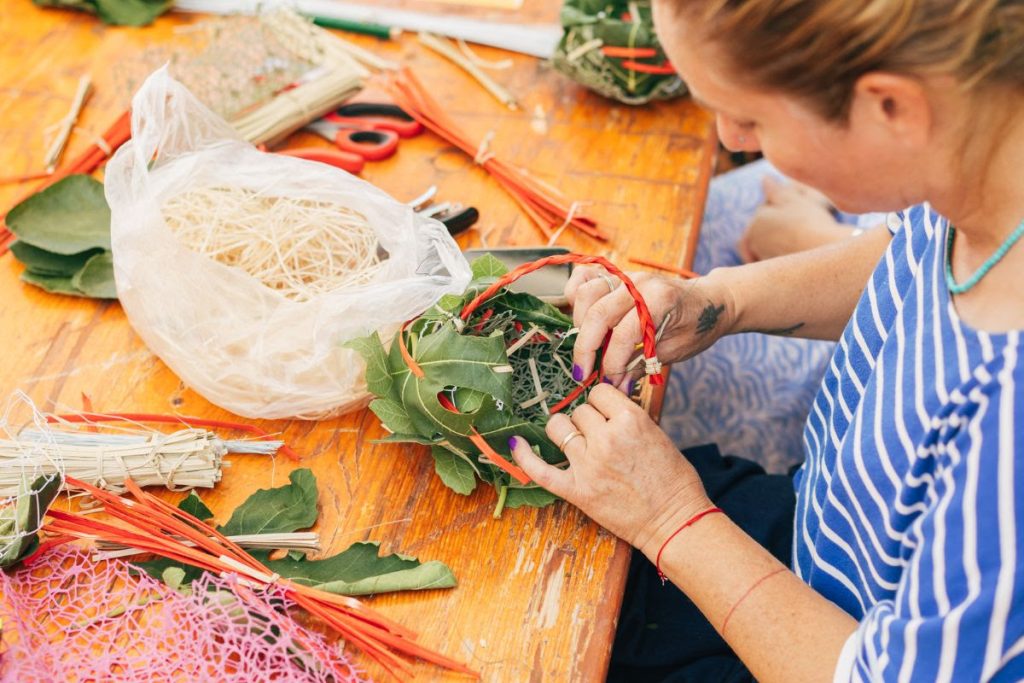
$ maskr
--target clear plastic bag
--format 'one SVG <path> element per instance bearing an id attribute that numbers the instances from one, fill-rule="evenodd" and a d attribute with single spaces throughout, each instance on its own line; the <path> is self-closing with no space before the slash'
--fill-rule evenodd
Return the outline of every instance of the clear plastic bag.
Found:
<path id="1" fill-rule="evenodd" d="M 132 138 L 108 163 L 105 179 L 106 197 L 112 212 L 111 239 L 118 296 L 133 328 L 153 351 L 192 388 L 212 402 L 242 416 L 258 418 L 321 418 L 356 408 L 367 400 L 362 357 L 342 344 L 377 330 L 388 340 L 399 325 L 430 307 L 445 293 L 462 293 L 470 279 L 470 267 L 441 223 L 421 216 L 368 183 L 326 164 L 259 152 L 168 75 L 165 67 L 149 77 L 133 100 Z M 337 288 L 304 301 L 289 300 L 242 270 L 219 263 L 184 246 L 169 229 L 161 209 L 168 199 L 196 188 L 233 186 L 274 196 L 340 204 L 365 215 L 387 257 L 367 284 Z"/>

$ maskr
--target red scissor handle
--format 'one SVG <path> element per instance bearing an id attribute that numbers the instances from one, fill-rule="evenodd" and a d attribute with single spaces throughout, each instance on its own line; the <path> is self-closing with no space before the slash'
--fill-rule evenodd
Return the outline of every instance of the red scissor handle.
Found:
<path id="1" fill-rule="evenodd" d="M 369 161 L 378 161 L 388 158 L 394 154 L 398 147 L 399 139 L 398 134 L 390 130 L 356 130 L 340 129 L 335 139 L 336 146 L 340 149 L 360 156 Z"/>
<path id="2" fill-rule="evenodd" d="M 346 151 L 342 151 L 313 147 L 305 147 L 307 148 L 288 149 L 277 152 L 279 154 L 324 163 L 336 167 L 354 174 L 360 173 L 365 164 L 365 154 L 357 154 Z"/>

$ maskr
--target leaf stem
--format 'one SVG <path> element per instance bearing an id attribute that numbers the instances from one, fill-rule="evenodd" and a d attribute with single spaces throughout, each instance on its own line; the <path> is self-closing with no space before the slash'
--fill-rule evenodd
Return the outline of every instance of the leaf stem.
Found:
<path id="1" fill-rule="evenodd" d="M 499 495 L 497 503 L 493 513 L 493 519 L 500 519 L 502 513 L 506 502 L 509 485 L 502 485 L 499 489 Z"/>

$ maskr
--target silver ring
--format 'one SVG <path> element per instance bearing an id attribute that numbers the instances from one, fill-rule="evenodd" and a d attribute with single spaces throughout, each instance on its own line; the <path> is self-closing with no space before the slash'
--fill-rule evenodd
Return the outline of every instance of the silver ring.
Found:
<path id="1" fill-rule="evenodd" d="M 609 292 L 614 292 L 618 286 L 618 282 L 608 275 L 604 273 L 598 273 L 599 277 L 605 282 L 609 289 Z"/>
<path id="2" fill-rule="evenodd" d="M 564 452 L 566 447 L 571 440 L 577 437 L 582 437 L 583 435 L 580 431 L 574 430 L 571 432 L 562 439 L 558 446 L 560 450 Z"/>

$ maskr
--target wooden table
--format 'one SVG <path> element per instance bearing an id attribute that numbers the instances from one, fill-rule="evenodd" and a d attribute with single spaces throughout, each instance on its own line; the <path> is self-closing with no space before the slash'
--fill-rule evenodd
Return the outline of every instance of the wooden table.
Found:
<path id="1" fill-rule="evenodd" d="M 421 632 L 424 644 L 470 663 L 488 681 L 598 681 L 605 676 L 630 549 L 568 505 L 506 511 L 500 520 L 493 519 L 494 491 L 482 485 L 469 498 L 454 494 L 442 485 L 424 448 L 370 443 L 384 434 L 376 418 L 365 410 L 327 421 L 262 421 L 259 426 L 281 434 L 303 456 L 300 464 L 279 457 L 272 468 L 259 456 L 235 456 L 218 489 L 202 493 L 220 520 L 257 488 L 286 483 L 289 471 L 298 466 L 312 468 L 319 480 L 322 542 L 332 553 L 360 540 L 380 540 L 383 553 L 400 552 L 448 563 L 460 581 L 457 589 L 372 597 L 372 606 Z M 512 69 L 493 73 L 523 104 L 516 113 L 503 108 L 462 72 L 407 37 L 390 44 L 362 38 L 360 44 L 413 65 L 433 86 L 434 94 L 478 137 L 495 130 L 492 148 L 580 201 L 613 237 L 607 246 L 567 233 L 558 242 L 575 250 L 605 254 L 624 266 L 629 256 L 642 256 L 684 266 L 691 257 L 715 150 L 712 118 L 686 99 L 635 109 L 603 99 L 575 85 L 536 59 L 514 56 Z M 84 392 L 98 411 L 162 412 L 232 420 L 232 416 L 188 389 L 132 332 L 119 305 L 48 294 L 19 282 L 20 265 L 8 254 L 0 258 L 0 393 L 22 389 L 44 410 L 81 410 Z M 129 101 L 115 67 L 171 35 L 175 27 L 198 19 L 173 14 L 144 29 L 108 28 L 84 14 L 35 8 L 28 0 L 0 2 L 0 176 L 39 170 L 44 150 L 43 129 L 65 115 L 80 75 L 90 71 L 97 88 L 81 119 L 82 129 L 100 133 Z M 540 245 L 541 236 L 498 185 L 461 153 L 426 135 L 404 143 L 394 159 L 368 166 L 363 176 L 404 201 L 437 183 L 440 197 L 472 204 L 481 209 L 480 229 L 459 238 L 463 248 L 479 246 L 482 234 L 489 245 Z M 557 4 L 531 0 L 520 13 L 476 12 L 508 21 L 556 21 Z M 30 185 L 0 187 L 0 207 L 7 209 Z M 417 668 L 420 681 L 459 679 L 422 663 Z M 68 153 L 74 155 L 91 141 L 80 131 L 72 137 Z M 484 59 L 504 58 L 509 54 L 480 47 Z M 418 8 L 463 11 L 450 5 L 410 4 Z"/>

